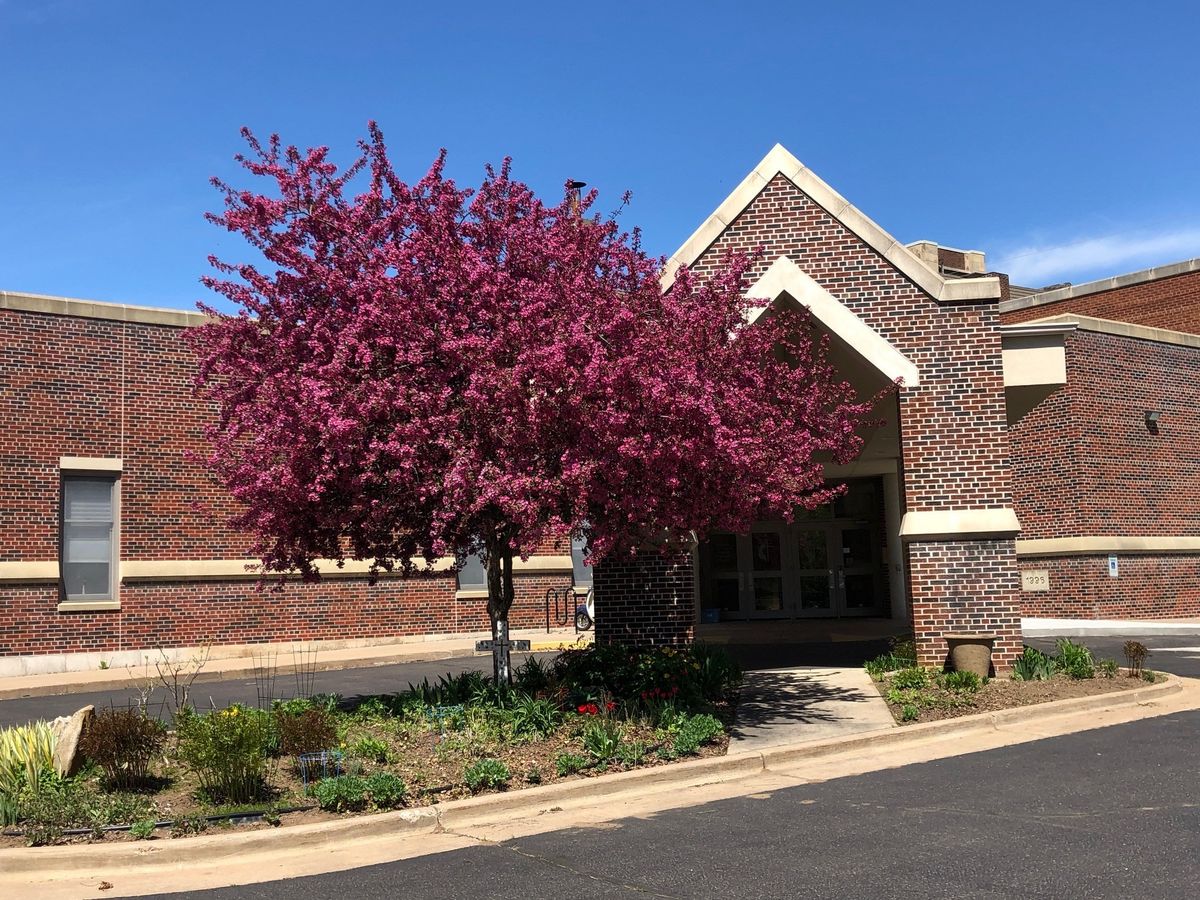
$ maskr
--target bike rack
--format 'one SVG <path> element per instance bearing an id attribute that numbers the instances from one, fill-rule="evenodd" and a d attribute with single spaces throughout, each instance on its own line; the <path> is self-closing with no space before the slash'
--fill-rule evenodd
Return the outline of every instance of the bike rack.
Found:
<path id="1" fill-rule="evenodd" d="M 552 609 L 554 624 L 561 628 L 573 623 L 575 609 L 573 604 L 574 594 L 573 588 L 568 587 L 561 589 L 551 588 L 547 590 L 545 598 L 545 617 L 547 634 L 552 630 Z"/>

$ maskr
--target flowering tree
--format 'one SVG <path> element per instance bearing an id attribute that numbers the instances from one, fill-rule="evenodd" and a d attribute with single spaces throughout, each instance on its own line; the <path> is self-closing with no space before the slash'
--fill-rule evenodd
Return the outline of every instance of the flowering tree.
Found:
<path id="1" fill-rule="evenodd" d="M 440 557 L 480 554 L 486 567 L 497 679 L 509 679 L 507 614 L 514 598 L 513 562 L 554 537 L 582 535 L 593 559 L 721 530 L 745 531 L 754 519 L 826 502 L 835 492 L 823 482 L 824 461 L 849 462 L 862 446 L 856 431 L 870 407 L 836 377 L 801 311 L 771 310 L 747 325 L 758 305 L 742 296 L 749 259 L 732 257 L 718 275 L 705 281 L 683 268 L 668 291 L 659 288 L 660 264 L 611 218 L 589 213 L 596 194 L 545 205 L 504 166 L 488 170 L 478 190 L 462 190 L 443 173 L 444 152 L 420 181 L 410 185 L 398 179 L 374 124 L 355 165 L 339 171 L 322 148 L 302 151 L 244 133 L 252 152 L 238 160 L 270 190 L 261 194 L 214 182 L 225 195 L 225 210 L 209 218 L 257 247 L 267 266 L 211 261 L 220 274 L 204 283 L 242 308 L 236 316 L 217 315 L 189 334 L 200 361 L 199 392 L 215 401 L 220 414 L 208 432 L 211 468 L 242 506 L 234 524 L 254 535 L 264 571 L 318 577 L 317 560 L 369 560 L 372 571 L 420 572 Z"/>

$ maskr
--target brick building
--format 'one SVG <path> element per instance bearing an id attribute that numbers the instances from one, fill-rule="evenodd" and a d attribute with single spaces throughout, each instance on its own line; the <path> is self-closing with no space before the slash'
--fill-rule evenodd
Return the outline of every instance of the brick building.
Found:
<path id="1" fill-rule="evenodd" d="M 708 272 L 727 250 L 765 248 L 750 295 L 807 307 L 831 337 L 832 356 L 845 377 L 867 394 L 898 380 L 858 461 L 826 472 L 848 488 L 838 503 L 788 522 L 760 522 L 746 535 L 719 534 L 670 556 L 599 565 L 595 573 L 598 640 L 688 641 L 701 618 L 888 617 L 913 626 L 924 663 L 942 662 L 947 631 L 995 632 L 995 661 L 1003 670 L 1021 649 L 1021 616 L 1200 616 L 1200 420 L 1196 377 L 1200 362 L 1200 263 L 1195 261 L 1087 285 L 1040 291 L 1010 288 L 1006 276 L 986 273 L 983 253 L 896 241 L 783 149 L 776 146 L 670 260 L 665 284 L 681 264 Z M 192 357 L 179 338 L 196 314 L 0 292 L 0 428 L 0 673 L 134 662 L 148 649 L 319 640 L 365 642 L 485 630 L 484 593 L 476 567 L 455 575 L 443 559 L 431 575 L 366 582 L 363 568 L 348 566 L 319 583 L 261 592 L 248 568 L 248 540 L 225 527 L 231 505 L 187 452 L 199 449 L 208 408 L 191 397 Z M 514 627 L 542 624 L 546 591 L 587 586 L 578 550 L 562 540 L 542 548 L 518 569 Z"/>

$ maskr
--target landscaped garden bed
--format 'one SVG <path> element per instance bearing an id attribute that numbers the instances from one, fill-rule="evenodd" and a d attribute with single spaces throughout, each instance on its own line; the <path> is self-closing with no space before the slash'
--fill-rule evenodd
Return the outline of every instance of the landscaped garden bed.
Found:
<path id="1" fill-rule="evenodd" d="M 936 721 L 974 714 L 1132 689 L 1161 680 L 1162 676 L 1142 666 L 1148 651 L 1138 642 L 1128 641 L 1125 648 L 1128 666 L 1122 669 L 1114 660 L 1095 660 L 1088 648 L 1067 640 L 1059 640 L 1055 654 L 1046 654 L 1028 645 L 1015 665 L 1011 678 L 982 678 L 970 672 L 941 672 L 916 666 L 915 650 L 910 641 L 898 641 L 891 653 L 867 663 L 866 667 L 897 722 L 901 724 Z"/>
<path id="2" fill-rule="evenodd" d="M 172 731 L 141 707 L 99 710 L 79 742 L 85 765 L 74 777 L 59 777 L 52 763 L 53 739 L 46 723 L 0 732 L 0 846 L 52 844 L 75 840 L 157 838 L 193 834 L 241 821 L 270 825 L 406 807 L 419 807 L 445 800 L 725 753 L 741 671 L 722 650 L 701 646 L 647 650 L 600 646 L 564 652 L 549 666 L 532 657 L 516 672 L 513 687 L 499 687 L 477 672 L 412 685 L 404 692 L 345 700 L 331 695 L 272 702 L 261 708 L 239 705 L 199 712 L 185 706 L 176 711 Z"/>

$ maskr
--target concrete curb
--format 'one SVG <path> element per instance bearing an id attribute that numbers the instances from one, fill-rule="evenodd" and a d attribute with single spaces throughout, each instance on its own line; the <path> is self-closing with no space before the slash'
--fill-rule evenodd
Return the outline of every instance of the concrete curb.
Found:
<path id="1" fill-rule="evenodd" d="M 412 834 L 458 831 L 471 827 L 542 814 L 565 805 L 587 805 L 633 793 L 643 795 L 735 780 L 771 771 L 784 771 L 800 763 L 860 750 L 911 744 L 1042 721 L 1082 712 L 1140 705 L 1183 691 L 1184 679 L 1168 674 L 1165 682 L 1123 691 L 1051 702 L 923 724 L 895 727 L 842 738 L 821 740 L 702 759 L 449 802 L 428 807 L 258 831 L 171 840 L 0 850 L 0 867 L 4 874 L 94 872 L 98 870 L 153 866 L 197 866 L 233 856 L 321 847 L 328 852 L 331 843 Z"/>

